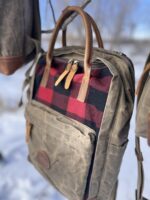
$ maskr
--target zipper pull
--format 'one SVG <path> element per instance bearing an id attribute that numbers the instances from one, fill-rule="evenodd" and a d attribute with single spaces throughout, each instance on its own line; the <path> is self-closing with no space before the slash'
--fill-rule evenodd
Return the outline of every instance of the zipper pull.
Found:
<path id="1" fill-rule="evenodd" d="M 65 88 L 66 90 L 69 89 L 71 82 L 78 69 L 79 60 L 78 62 L 77 60 L 75 61 L 74 62 L 68 75 L 67 76 L 65 83 Z"/>
<path id="2" fill-rule="evenodd" d="M 70 71 L 71 67 L 73 63 L 73 59 L 70 59 L 68 62 L 68 63 L 64 71 L 63 72 L 58 78 L 55 83 L 55 86 L 59 86 L 58 85 L 65 77 Z"/>

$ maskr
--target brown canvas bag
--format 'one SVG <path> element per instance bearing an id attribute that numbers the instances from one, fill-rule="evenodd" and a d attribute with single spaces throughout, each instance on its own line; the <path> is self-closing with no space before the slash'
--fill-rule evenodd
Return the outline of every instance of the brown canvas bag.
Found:
<path id="1" fill-rule="evenodd" d="M 137 105 L 136 124 L 136 152 L 138 163 L 138 182 L 136 194 L 136 200 L 147 200 L 147 199 L 143 197 L 144 181 L 144 170 L 143 163 L 144 159 L 142 153 L 140 145 L 140 137 L 146 138 L 148 142 L 149 147 L 150 145 L 150 55 L 149 55 L 144 68 L 143 73 L 139 82 L 137 90 Z"/>
<path id="2" fill-rule="evenodd" d="M 28 62 L 34 58 L 36 50 L 36 45 L 40 46 L 41 33 L 39 7 L 39 1 L 37 0 L 1 0 L 0 3 L 0 73 L 2 73 L 8 75 L 13 73 L 24 64 Z"/>
<path id="3" fill-rule="evenodd" d="M 93 47 L 91 23 L 94 26 L 89 16 L 79 7 L 70 6 L 66 8 L 58 20 L 51 39 L 48 52 L 39 54 L 34 67 L 34 72 L 30 86 L 30 97 L 25 111 L 26 123 L 26 141 L 28 142 L 29 156 L 29 160 L 42 175 L 61 193 L 70 200 L 116 200 L 117 180 L 122 160 L 128 141 L 128 135 L 134 100 L 134 71 L 132 63 L 124 54 L 103 49 L 99 32 L 97 36 L 99 47 Z M 63 41 L 64 47 L 54 49 L 58 33 L 64 22 L 73 12 L 79 13 L 82 17 L 86 31 L 85 47 L 79 46 L 65 46 L 66 42 L 65 35 Z"/>

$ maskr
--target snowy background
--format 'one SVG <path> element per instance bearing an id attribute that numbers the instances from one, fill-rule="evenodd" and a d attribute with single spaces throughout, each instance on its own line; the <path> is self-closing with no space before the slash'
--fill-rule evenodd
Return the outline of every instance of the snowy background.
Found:
<path id="1" fill-rule="evenodd" d="M 27 160 L 27 147 L 25 141 L 25 130 L 24 107 L 18 109 L 17 106 L 21 96 L 22 90 L 21 90 L 25 72 L 29 66 L 26 66 L 21 69 L 11 76 L 7 77 L 0 75 L 0 151 L 4 158 L 0 160 L 0 200 L 64 200 L 64 198 L 53 189 L 36 171 Z M 131 123 L 129 138 L 129 142 L 124 158 L 119 178 L 119 182 L 118 195 L 117 200 L 134 200 L 134 196 L 135 192 L 137 175 L 137 165 L 135 156 L 134 152 L 135 122 L 135 111 L 134 111 Z M 139 78 L 148 53 L 148 46 L 143 45 L 143 48 L 139 43 L 140 49 L 139 53 L 137 50 L 137 45 L 119 45 L 123 48 L 117 47 L 116 46 L 116 50 L 123 50 L 130 57 L 131 57 L 135 67 L 136 77 L 136 83 Z M 150 198 L 150 175 L 149 171 L 150 161 L 150 151 L 145 140 L 142 140 L 142 146 L 144 154 L 145 159 L 144 166 L 147 172 L 146 177 L 145 191 L 144 192 L 145 196 Z"/>
<path id="2" fill-rule="evenodd" d="M 24 80 L 25 72 L 28 69 L 29 65 L 19 69 L 14 75 L 7 77 L 0 74 L 0 154 L 0 200 L 64 200 L 66 199 L 59 194 L 44 180 L 27 160 L 28 151 L 25 141 L 25 130 L 24 107 L 18 109 L 18 105 L 22 92 L 22 85 Z M 109 0 L 106 5 L 106 0 L 94 0 L 91 5 L 87 9 L 94 17 L 99 24 L 101 28 L 103 36 L 112 36 L 111 39 L 115 40 L 122 36 L 130 37 L 134 38 L 137 37 L 142 39 L 149 38 L 150 29 L 149 28 L 150 16 L 149 14 L 150 0 L 130 0 L 122 1 L 118 0 L 116 4 L 114 4 L 114 0 Z M 119 184 L 117 200 L 135 200 L 135 192 L 137 176 L 137 163 L 134 151 L 135 145 L 135 109 L 133 115 L 131 122 L 131 125 L 129 137 L 129 142 L 122 165 L 119 177 Z M 127 44 L 123 43 L 112 48 L 115 50 L 122 51 L 132 58 L 135 67 L 136 79 L 136 83 L 140 76 L 147 56 L 150 50 L 150 43 L 145 43 L 138 41 L 133 41 Z M 146 140 L 142 139 L 142 147 L 145 160 L 144 167 L 146 171 L 144 196 L 150 198 L 150 149 L 147 145 Z M 55 0 L 52 0 L 57 16 L 58 17 L 64 6 L 68 5 L 68 2 L 73 4 L 81 2 L 81 0 L 59 1 L 59 5 Z M 42 12 L 41 13 L 42 19 L 50 15 L 49 8 L 45 2 L 48 0 L 40 0 Z M 42 20 L 42 27 L 46 30 L 48 26 L 52 29 L 53 25 L 53 21 L 51 16 L 49 16 L 50 20 Z M 80 31 L 82 37 L 82 32 L 79 30 L 81 26 L 77 24 L 74 29 Z M 106 48 L 108 48 L 113 45 L 104 43 Z M 47 40 L 43 47 L 47 47 Z M 130 8 L 126 9 L 126 4 Z M 78 35 L 78 39 L 83 39 Z M 47 12 L 43 11 L 46 7 Z M 112 21 L 110 20 L 110 12 Z"/>

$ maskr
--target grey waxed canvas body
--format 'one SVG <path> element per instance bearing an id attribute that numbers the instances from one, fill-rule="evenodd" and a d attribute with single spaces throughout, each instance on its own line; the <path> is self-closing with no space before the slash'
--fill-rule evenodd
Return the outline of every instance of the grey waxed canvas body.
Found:
<path id="1" fill-rule="evenodd" d="M 41 34 L 41 28 L 39 8 L 39 1 L 37 0 L 1 0 L 0 3 L 0 73 L 8 74 L 12 74 L 13 72 L 24 64 L 30 61 L 35 55 L 35 51 L 36 46 L 40 46 Z"/>
<path id="2" fill-rule="evenodd" d="M 136 135 L 139 136 L 146 138 L 147 138 L 148 124 L 148 120 L 150 112 L 150 76 L 148 76 L 145 82 L 144 87 L 144 88 L 140 97 L 137 107 L 136 125 Z"/>
<path id="3" fill-rule="evenodd" d="M 141 77 L 141 81 L 140 87 L 138 92 L 137 105 L 136 122 L 136 134 L 139 138 L 140 136 L 146 138 L 148 137 L 147 133 L 148 129 L 148 122 L 150 111 L 150 73 L 149 66 L 148 66 L 150 62 L 150 53 L 149 55 L 145 64 L 145 65 L 142 76 Z"/>
<path id="4" fill-rule="evenodd" d="M 141 144 L 140 139 L 142 137 L 146 139 L 149 146 L 150 146 L 150 53 L 149 55 L 146 62 L 144 67 L 143 72 L 139 81 L 137 89 L 137 103 L 136 122 L 136 129 L 135 150 L 137 159 L 138 167 L 138 177 L 137 182 L 136 199 L 138 200 L 145 199 L 143 200 L 148 200 L 148 198 L 143 197 L 145 180 L 145 172 L 143 163 L 144 161 L 144 156 L 142 152 Z"/>
<path id="5" fill-rule="evenodd" d="M 30 121 L 33 125 L 32 139 L 29 144 L 30 158 L 35 165 L 41 173 L 44 173 L 47 179 L 66 196 L 70 199 L 78 199 L 84 195 L 88 173 L 90 166 L 91 161 L 94 148 L 95 136 L 96 138 L 95 132 L 86 126 L 76 121 L 66 117 L 55 111 L 49 108 L 48 109 L 44 106 L 34 102 L 31 103 L 33 104 L 27 105 L 26 116 Z M 49 163 L 50 167 L 46 169 L 39 164 L 37 166 L 37 155 L 38 149 L 42 149 L 49 154 Z M 42 124 L 42 126 L 37 126 Z"/>
<path id="6" fill-rule="evenodd" d="M 128 135 L 131 117 L 133 109 L 134 99 L 134 71 L 133 66 L 127 57 L 118 53 L 97 48 L 93 48 L 93 59 L 105 64 L 111 72 L 113 77 L 111 83 L 103 116 L 102 123 L 97 137 L 94 131 L 90 128 L 83 124 L 65 116 L 46 106 L 32 99 L 32 95 L 35 76 L 35 71 L 30 84 L 30 99 L 26 107 L 25 115 L 27 120 L 31 121 L 31 136 L 28 147 L 29 147 L 29 158 L 31 162 L 36 168 L 53 186 L 70 200 L 83 200 L 85 190 L 88 184 L 88 194 L 86 199 L 103 200 L 115 200 L 114 196 L 116 184 L 122 160 L 128 141 Z M 68 58 L 73 57 L 83 61 L 84 55 L 84 48 L 71 46 L 58 49 L 55 50 L 54 55 L 61 58 Z M 92 163 L 92 168 L 90 182 L 88 180 L 89 170 Z M 38 153 L 39 149 L 43 149 L 43 152 Z M 92 155 L 94 152 L 94 159 L 92 159 Z"/>

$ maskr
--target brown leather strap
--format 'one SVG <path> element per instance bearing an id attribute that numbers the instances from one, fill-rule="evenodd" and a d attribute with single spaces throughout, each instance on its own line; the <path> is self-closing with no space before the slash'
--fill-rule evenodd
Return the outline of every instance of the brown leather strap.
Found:
<path id="1" fill-rule="evenodd" d="M 89 21 L 91 24 L 95 33 L 98 44 L 99 49 L 100 48 L 104 48 L 103 41 L 98 27 L 97 26 L 97 25 L 92 17 L 87 13 L 86 14 L 88 15 Z M 62 44 L 63 46 L 67 46 L 67 39 L 66 41 L 67 36 L 66 35 L 67 29 L 64 29 L 62 32 Z"/>
<path id="2" fill-rule="evenodd" d="M 142 200 L 143 191 L 144 185 L 144 176 L 143 161 L 143 157 L 140 146 L 140 141 L 138 137 L 136 137 L 135 146 L 136 144 L 135 150 L 137 159 L 138 167 L 138 178 L 137 185 L 136 196 L 136 200 Z"/>
<path id="3" fill-rule="evenodd" d="M 140 138 L 138 137 L 136 137 L 135 142 L 136 145 L 135 149 L 138 165 L 138 178 L 137 185 L 136 196 L 136 200 L 148 200 L 147 198 L 143 197 L 144 181 L 144 173 L 143 160 L 143 156 L 141 151 L 140 142 Z"/>
<path id="4" fill-rule="evenodd" d="M 13 73 L 19 68 L 22 66 L 25 60 L 26 59 L 22 56 L 9 56 L 7 57 L 0 57 L 0 73 L 7 75 L 11 75 Z"/>
<path id="5" fill-rule="evenodd" d="M 134 199 L 138 200 L 149 200 L 147 198 L 143 197 L 141 197 L 141 199 L 138 198 L 137 193 L 137 189 L 136 191 L 136 198 Z"/>
<path id="6" fill-rule="evenodd" d="M 76 73 L 78 69 L 78 61 L 75 61 L 77 62 L 73 62 L 75 63 L 73 64 L 69 73 L 66 78 L 65 83 L 65 87 L 64 85 L 65 89 L 69 89 L 70 86 L 74 76 L 75 76 Z"/>
<path id="7" fill-rule="evenodd" d="M 79 100 L 83 102 L 85 99 L 87 91 L 89 81 L 91 64 L 92 50 L 92 44 L 93 46 L 92 37 L 92 31 L 89 21 L 88 23 L 88 18 L 84 11 L 79 7 L 77 6 L 70 6 L 65 9 L 61 16 L 58 20 L 56 26 L 52 35 L 52 38 L 50 43 L 48 52 L 46 56 L 46 65 L 44 71 L 44 72 L 40 85 L 44 87 L 46 87 L 48 80 L 51 64 L 53 56 L 53 51 L 54 47 L 58 34 L 59 31 L 64 22 L 72 13 L 73 12 L 77 12 L 82 18 L 84 23 L 86 35 L 85 51 L 84 62 L 84 74 L 81 85 L 81 88 L 83 88 L 83 84 L 85 86 L 84 93 L 83 95 L 82 92 L 83 90 L 79 89 L 78 100 Z"/>
<path id="8" fill-rule="evenodd" d="M 67 34 L 67 28 L 63 30 L 62 31 L 62 46 L 65 47 L 67 46 L 67 40 L 66 42 Z"/>

